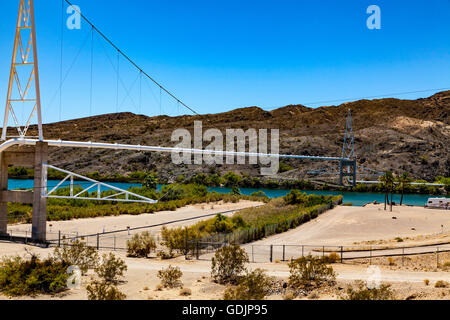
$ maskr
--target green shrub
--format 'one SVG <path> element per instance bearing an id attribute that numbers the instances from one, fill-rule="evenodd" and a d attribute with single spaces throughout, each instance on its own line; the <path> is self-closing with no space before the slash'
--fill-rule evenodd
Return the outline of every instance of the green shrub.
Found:
<path id="1" fill-rule="evenodd" d="M 0 266 L 0 292 L 8 296 L 27 296 L 39 294 L 54 294 L 63 291 L 67 289 L 67 280 L 69 276 L 67 272 L 69 265 L 64 262 L 56 261 L 52 258 L 41 260 L 36 256 L 32 256 L 30 260 L 26 260 L 18 256 L 13 258 L 6 258 L 1 261 Z"/>
<path id="2" fill-rule="evenodd" d="M 334 272 L 332 267 L 327 266 L 325 261 L 322 258 L 310 256 L 300 258 L 292 261 L 288 264 L 290 270 L 289 283 L 290 286 L 297 289 L 300 288 L 317 287 L 326 282 L 333 282 L 336 276 Z"/>
<path id="3" fill-rule="evenodd" d="M 251 196 L 256 197 L 261 197 L 265 198 L 268 196 L 262 191 L 256 191 L 258 192 L 253 192 L 251 195 Z"/>
<path id="4" fill-rule="evenodd" d="M 225 246 L 217 250 L 214 257 L 212 259 L 212 267 L 211 275 L 213 279 L 219 283 L 223 284 L 232 283 L 236 283 L 239 279 L 240 275 L 245 271 L 245 264 L 249 262 L 249 258 L 245 251 L 237 245 L 228 245 L 230 246 Z"/>
<path id="5" fill-rule="evenodd" d="M 179 228 L 169 229 L 164 226 L 161 231 L 161 245 L 165 246 L 169 251 L 168 255 L 171 257 L 176 253 L 186 255 L 189 250 L 188 241 L 194 239 L 200 238 L 200 236 L 195 228 L 191 227 L 185 228 Z"/>
<path id="6" fill-rule="evenodd" d="M 291 190 L 291 192 L 284 197 L 285 202 L 288 204 L 295 205 L 300 204 L 304 204 L 308 201 L 307 200 L 308 197 L 306 193 L 302 193 L 301 191 L 297 190 Z"/>
<path id="7" fill-rule="evenodd" d="M 383 284 L 378 288 L 369 289 L 362 281 L 358 281 L 356 289 L 349 287 L 347 290 L 347 296 L 342 299 L 347 300 L 391 300 L 395 299 L 395 293 L 390 287 L 390 285 Z"/>
<path id="8" fill-rule="evenodd" d="M 241 195 L 241 191 L 239 187 L 237 186 L 233 186 L 231 192 L 232 195 Z"/>
<path id="9" fill-rule="evenodd" d="M 148 173 L 144 180 L 143 186 L 150 189 L 156 189 L 157 187 L 158 181 L 159 183 L 158 178 L 156 173 Z"/>
<path id="10" fill-rule="evenodd" d="M 293 170 L 295 169 L 291 166 L 283 162 L 280 162 L 279 165 L 279 172 L 282 173 Z"/>
<path id="11" fill-rule="evenodd" d="M 132 239 L 127 241 L 127 253 L 129 257 L 142 257 L 147 258 L 151 252 L 155 250 L 157 246 L 154 238 L 152 234 L 148 232 L 144 232 L 140 234 L 135 234 Z"/>
<path id="12" fill-rule="evenodd" d="M 181 268 L 169 266 L 167 269 L 160 270 L 157 275 L 158 277 L 161 281 L 161 285 L 166 288 L 173 288 L 180 287 L 183 285 L 180 279 L 182 279 L 181 278 L 183 274 L 180 269 Z"/>
<path id="13" fill-rule="evenodd" d="M 55 248 L 53 255 L 56 260 L 72 266 L 78 266 L 83 275 L 86 274 L 89 269 L 94 269 L 98 265 L 99 261 L 99 256 L 95 248 L 89 247 L 84 243 L 79 240 L 68 243 L 64 242 L 62 248 Z"/>
<path id="14" fill-rule="evenodd" d="M 226 289 L 223 299 L 226 300 L 263 300 L 270 292 L 273 280 L 265 274 L 264 270 L 260 269 L 256 269 L 255 271 L 249 272 L 240 279 L 236 287 L 230 287 Z"/>
<path id="15" fill-rule="evenodd" d="M 102 259 L 102 263 L 95 268 L 95 271 L 100 278 L 106 283 L 117 283 L 120 277 L 122 277 L 127 269 L 125 262 L 121 258 L 116 258 L 114 254 L 111 253 L 103 255 Z"/>
<path id="16" fill-rule="evenodd" d="M 122 293 L 113 285 L 109 283 L 102 281 L 93 281 L 87 286 L 88 300 L 126 300 L 126 295 Z"/>

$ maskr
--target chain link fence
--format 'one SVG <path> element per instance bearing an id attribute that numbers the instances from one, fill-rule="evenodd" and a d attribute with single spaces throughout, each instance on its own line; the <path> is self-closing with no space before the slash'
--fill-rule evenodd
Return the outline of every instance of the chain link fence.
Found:
<path id="1" fill-rule="evenodd" d="M 406 259 L 411 256 L 424 255 L 435 255 L 436 259 L 436 266 L 441 266 L 440 256 L 450 252 L 450 244 L 434 245 L 429 245 L 405 247 L 370 247 L 336 246 L 304 245 L 254 245 L 248 244 L 241 247 L 247 252 L 250 262 L 255 263 L 281 262 L 308 256 L 313 256 L 325 258 L 332 262 L 342 263 L 361 260 L 370 264 L 377 259 L 394 257 L 401 258 L 400 264 L 404 264 Z M 188 253 L 186 259 L 209 260 L 214 256 L 216 250 L 230 244 L 226 242 L 215 242 L 193 241 L 189 243 Z"/>

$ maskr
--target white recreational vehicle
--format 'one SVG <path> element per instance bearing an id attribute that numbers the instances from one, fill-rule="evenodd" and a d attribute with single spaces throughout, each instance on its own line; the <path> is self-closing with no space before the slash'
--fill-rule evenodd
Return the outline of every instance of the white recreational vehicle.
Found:
<path id="1" fill-rule="evenodd" d="M 450 210 L 450 198 L 429 198 L 427 204 L 424 206 L 428 208 L 433 208 Z"/>

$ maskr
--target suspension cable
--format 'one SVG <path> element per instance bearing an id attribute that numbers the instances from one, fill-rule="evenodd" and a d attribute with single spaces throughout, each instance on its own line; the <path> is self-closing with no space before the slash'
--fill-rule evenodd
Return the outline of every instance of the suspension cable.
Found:
<path id="1" fill-rule="evenodd" d="M 64 0 L 61 0 L 61 29 L 60 58 L 60 76 L 59 101 L 59 121 L 61 121 L 62 117 L 62 96 L 63 76 L 63 50 L 64 22 Z"/>
<path id="2" fill-rule="evenodd" d="M 142 73 L 143 72 L 139 71 L 139 112 L 137 113 L 141 114 L 142 106 Z"/>
<path id="3" fill-rule="evenodd" d="M 93 94 L 93 69 L 94 51 L 94 31 L 91 27 L 91 64 L 90 87 L 90 116 L 92 116 L 92 112 Z"/>
<path id="4" fill-rule="evenodd" d="M 117 55 L 117 76 L 116 93 L 116 113 L 119 112 L 119 87 L 120 67 L 120 54 L 118 50 Z"/>
<path id="5" fill-rule="evenodd" d="M 119 55 L 121 55 L 128 61 L 136 68 L 140 71 L 149 79 L 158 86 L 160 87 L 160 90 L 165 92 L 174 99 L 186 108 L 192 112 L 196 115 L 200 115 L 196 111 L 187 105 L 178 98 L 172 93 L 153 78 L 134 62 L 131 58 L 122 51 L 107 37 L 76 8 L 72 4 L 69 0 L 63 0 L 75 10 L 83 19 L 86 22 L 103 38 L 117 51 Z"/>

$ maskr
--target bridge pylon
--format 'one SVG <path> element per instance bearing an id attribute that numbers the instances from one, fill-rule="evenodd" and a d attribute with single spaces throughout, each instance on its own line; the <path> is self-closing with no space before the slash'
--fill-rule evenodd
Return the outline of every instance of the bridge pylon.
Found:
<path id="1" fill-rule="evenodd" d="M 46 238 L 47 210 L 47 199 L 44 195 L 47 178 L 45 168 L 48 158 L 48 143 L 44 142 L 42 126 L 40 90 L 36 38 L 34 7 L 34 0 L 19 0 L 19 9 L 16 27 L 10 74 L 1 140 L 5 141 L 8 138 L 17 138 L 21 139 L 32 138 L 26 134 L 33 120 L 37 114 L 38 134 L 38 139 L 35 145 L 27 147 L 20 144 L 0 152 L 0 237 L 6 235 L 8 222 L 7 202 L 33 204 L 32 227 L 32 241 L 37 242 L 45 242 Z M 8 191 L 8 169 L 9 165 L 34 168 L 34 191 Z M 13 108 L 18 104 L 30 107 L 31 111 L 26 123 L 20 123 Z M 18 132 L 18 136 L 7 137 L 8 124 L 10 115 Z M 34 82 L 34 95 L 30 92 Z"/>
<path id="2" fill-rule="evenodd" d="M 36 37 L 34 9 L 34 4 L 33 0 L 19 0 L 19 11 L 17 21 L 10 73 L 1 139 L 4 142 L 7 138 L 7 133 L 9 118 L 11 117 L 18 132 L 18 136 L 14 136 L 14 138 L 25 138 L 33 120 L 37 115 L 38 131 L 38 139 L 43 142 L 40 90 Z M 14 106 L 21 105 L 32 110 L 26 121 L 22 119 L 24 123 L 20 123 L 14 108 Z M 30 92 L 34 84 L 34 95 Z"/>
<path id="3" fill-rule="evenodd" d="M 357 167 L 355 145 L 351 111 L 349 108 L 347 115 L 346 126 L 344 140 L 340 162 L 340 173 L 339 182 L 341 186 L 345 184 L 344 177 L 352 177 L 352 184 L 355 188 L 357 179 Z"/>

